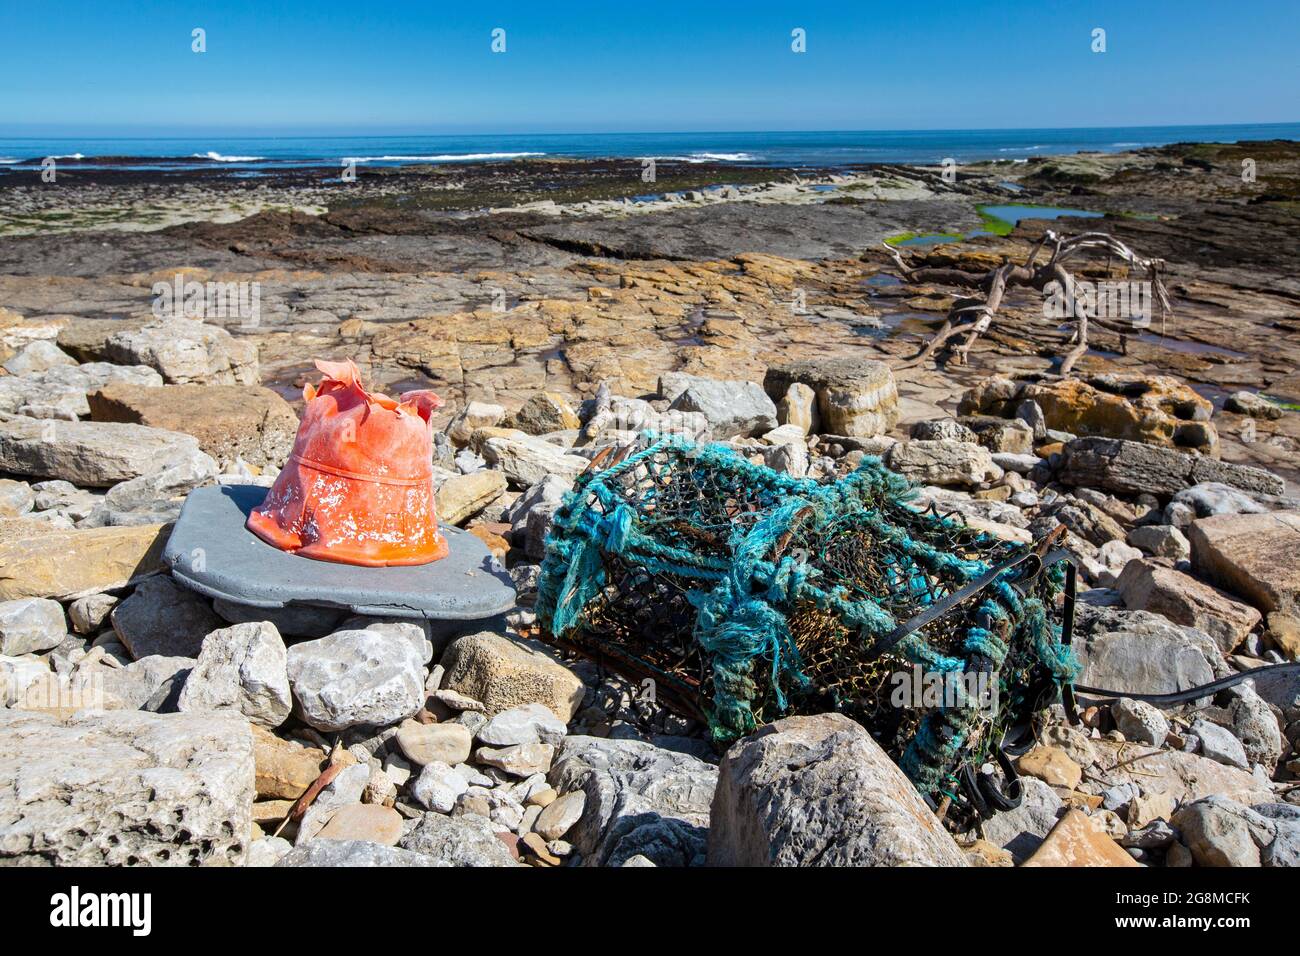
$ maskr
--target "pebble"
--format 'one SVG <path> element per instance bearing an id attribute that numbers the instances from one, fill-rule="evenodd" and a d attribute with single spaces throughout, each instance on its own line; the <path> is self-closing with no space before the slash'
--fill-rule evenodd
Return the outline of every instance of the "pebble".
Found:
<path id="1" fill-rule="evenodd" d="M 495 767 L 513 776 L 524 777 L 540 772 L 546 772 L 550 767 L 554 754 L 554 748 L 551 744 L 531 743 L 498 748 L 480 747 L 476 754 L 476 760 L 480 763 Z"/>
<path id="2" fill-rule="evenodd" d="M 387 846 L 395 846 L 402 835 L 402 818 L 397 811 L 387 807 L 370 804 L 360 803 L 342 807 L 335 812 L 316 835 L 315 839 L 363 840 Z"/>
<path id="3" fill-rule="evenodd" d="M 472 736 L 465 726 L 454 723 L 443 723 L 425 724 L 413 719 L 409 719 L 402 722 L 397 731 L 396 742 L 403 755 L 415 765 L 422 766 L 436 762 L 452 765 L 460 764 L 468 759 L 472 745 Z"/>
<path id="4" fill-rule="evenodd" d="M 477 732 L 475 736 L 480 742 L 496 747 L 541 743 L 548 744 L 558 744 L 566 735 L 567 727 L 545 704 L 531 703 L 503 711 L 492 717 Z"/>
<path id="5" fill-rule="evenodd" d="M 548 841 L 561 838 L 581 819 L 585 806 L 586 799 L 584 791 L 578 790 L 564 794 L 541 810 L 533 829 Z"/>
<path id="6" fill-rule="evenodd" d="M 430 810 L 442 813 L 450 813 L 456 804 L 457 798 L 468 790 L 469 785 L 466 780 L 449 765 L 440 761 L 435 761 L 426 765 L 410 788 L 411 795 L 420 804 Z"/>

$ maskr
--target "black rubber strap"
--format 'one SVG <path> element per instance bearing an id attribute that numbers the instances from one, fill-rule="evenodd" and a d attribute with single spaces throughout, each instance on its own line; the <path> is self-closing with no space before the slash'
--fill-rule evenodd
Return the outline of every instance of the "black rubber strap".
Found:
<path id="1" fill-rule="evenodd" d="M 1300 661 L 1266 665 L 1174 693 L 1160 694 L 1147 694 L 1093 687 L 1076 683 L 1072 686 L 1076 692 L 1102 698 L 1123 698 L 1137 700 L 1159 705 L 1174 706 L 1204 697 L 1264 674 L 1300 672 Z"/>
<path id="2" fill-rule="evenodd" d="M 937 602 L 929 606 L 922 612 L 895 628 L 878 647 L 880 653 L 887 651 L 909 634 L 941 617 L 955 607 L 990 585 L 1004 572 L 1032 559 L 1037 566 L 1026 570 L 1020 580 L 1033 580 L 1043 568 L 1064 560 L 1072 563 L 1073 555 L 1061 548 L 1048 553 L 1045 557 L 1032 550 L 1014 556 L 993 567 L 966 585 Z M 1071 613 L 1074 604 L 1071 600 Z"/>

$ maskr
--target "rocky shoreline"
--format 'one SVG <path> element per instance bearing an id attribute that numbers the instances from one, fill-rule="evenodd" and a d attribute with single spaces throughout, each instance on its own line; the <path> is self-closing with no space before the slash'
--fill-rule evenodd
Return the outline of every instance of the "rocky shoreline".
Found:
<path id="1" fill-rule="evenodd" d="M 1298 866 L 1300 853 L 1300 675 L 1278 671 L 1173 708 L 1082 698 L 1082 726 L 1053 706 L 1019 764 L 1025 800 L 974 832 L 950 833 L 865 730 L 837 714 L 785 719 L 717 754 L 699 723 L 641 695 L 636 685 L 546 644 L 532 609 L 549 521 L 572 482 L 599 454 L 655 427 L 719 442 L 783 474 L 833 479 L 872 455 L 919 486 L 919 498 L 1009 541 L 1036 541 L 1062 523 L 1085 578 L 1075 639 L 1083 685 L 1161 695 L 1300 657 L 1300 582 L 1292 558 L 1300 530 L 1299 144 L 1198 145 L 962 167 L 954 183 L 922 166 L 799 171 L 684 165 L 641 184 L 638 163 L 522 162 L 366 173 L 347 187 L 295 179 L 245 187 L 197 176 L 159 184 L 73 170 L 46 192 L 0 180 L 8 212 L 0 231 L 0 831 L 0 864 L 689 866 L 703 864 Z M 511 574 L 519 603 L 506 617 L 474 625 L 355 617 L 323 608 L 259 612 L 187 591 L 164 572 L 161 551 L 187 492 L 210 483 L 270 485 L 289 452 L 312 357 L 354 360 L 377 390 L 432 387 L 448 401 L 436 425 L 435 467 L 440 520 L 475 533 Z M 1124 338 L 1102 331 L 1068 380 L 1052 374 L 1065 335 L 1035 295 L 1011 296 L 966 365 L 899 367 L 965 292 L 941 281 L 945 268 L 977 272 L 1026 255 L 1045 229 L 1105 231 L 1165 262 L 1175 318 Z M 256 314 L 157 315 L 156 286 L 179 283 L 256 284 Z M 987 209 L 1012 203 L 1105 214 L 1000 224 Z M 926 281 L 899 277 L 890 243 Z M 1097 280 L 1124 273 L 1101 260 L 1080 273 Z M 929 233 L 973 235 L 958 243 L 908 240 Z M 1242 182 L 1241 158 L 1258 159 L 1259 181 Z"/>

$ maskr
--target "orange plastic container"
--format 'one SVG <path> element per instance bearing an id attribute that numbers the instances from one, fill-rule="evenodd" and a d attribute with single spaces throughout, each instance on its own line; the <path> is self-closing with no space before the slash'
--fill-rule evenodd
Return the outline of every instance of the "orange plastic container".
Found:
<path id="1" fill-rule="evenodd" d="M 374 567 L 428 564 L 447 555 L 447 541 L 438 533 L 432 472 L 432 412 L 443 403 L 431 390 L 405 392 L 398 401 L 364 390 L 354 362 L 315 361 L 324 378 L 318 387 L 304 387 L 305 408 L 290 459 L 262 503 L 250 514 L 246 528 L 276 548 L 313 559 Z"/>

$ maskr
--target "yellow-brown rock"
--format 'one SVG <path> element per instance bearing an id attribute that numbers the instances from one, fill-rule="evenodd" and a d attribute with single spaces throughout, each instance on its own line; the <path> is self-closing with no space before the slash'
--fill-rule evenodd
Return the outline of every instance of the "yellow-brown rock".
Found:
<path id="1" fill-rule="evenodd" d="M 1048 834 L 1041 845 L 1023 865 L 1027 867 L 1139 867 L 1138 863 L 1082 811 L 1073 809 L 1066 812 Z"/>
<path id="2" fill-rule="evenodd" d="M 162 569 L 161 554 L 170 532 L 170 525 L 155 524 L 125 527 L 55 530 L 45 521 L 27 518 L 0 519 L 0 601 L 36 597 L 63 600 L 122 587 L 134 580 Z"/>

